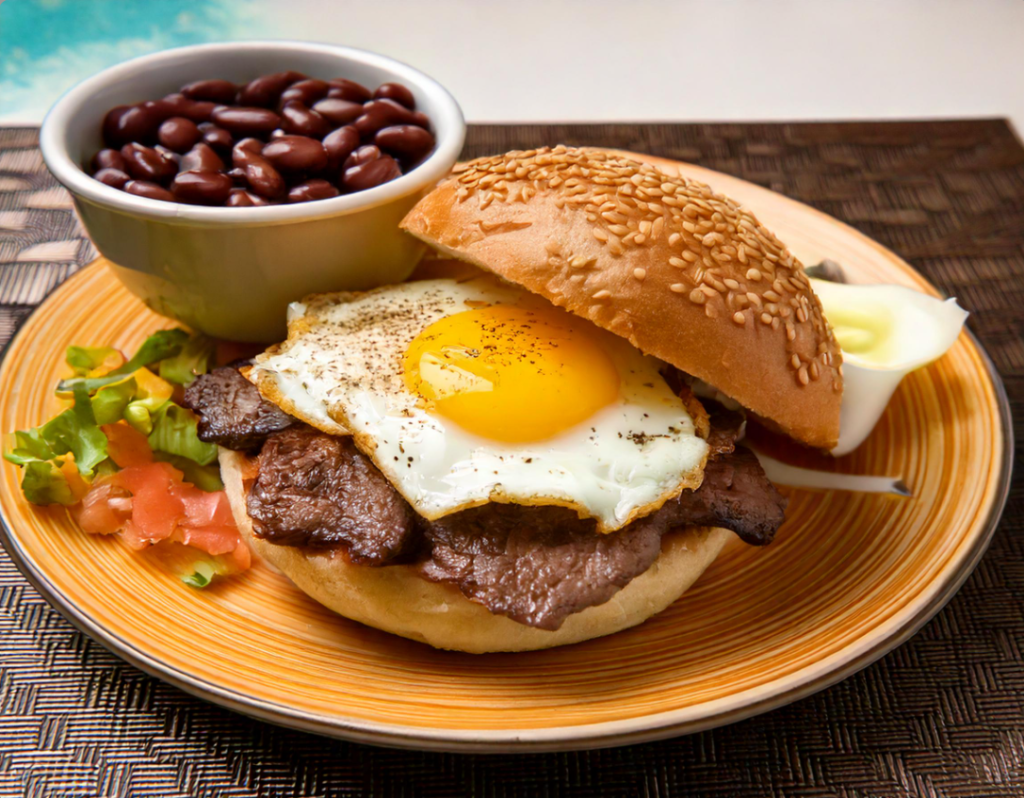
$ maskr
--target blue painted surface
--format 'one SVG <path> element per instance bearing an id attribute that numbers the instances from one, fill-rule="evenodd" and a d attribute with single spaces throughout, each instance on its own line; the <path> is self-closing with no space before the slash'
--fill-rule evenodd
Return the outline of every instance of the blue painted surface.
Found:
<path id="1" fill-rule="evenodd" d="M 0 121 L 37 122 L 56 98 L 77 82 L 115 63 L 157 50 L 201 42 L 256 37 L 263 31 L 260 0 L 7 0 L 0 4 Z"/>

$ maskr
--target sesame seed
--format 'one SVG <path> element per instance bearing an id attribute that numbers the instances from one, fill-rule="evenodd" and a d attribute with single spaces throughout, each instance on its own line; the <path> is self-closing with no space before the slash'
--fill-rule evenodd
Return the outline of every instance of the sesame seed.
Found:
<path id="1" fill-rule="evenodd" d="M 685 250 L 681 253 L 684 260 L 692 263 L 698 261 L 698 256 L 693 252 L 689 250 Z"/>
<path id="2" fill-rule="evenodd" d="M 602 289 L 593 294 L 592 298 L 598 300 L 608 298 L 611 296 L 610 290 Z"/>
<path id="3" fill-rule="evenodd" d="M 793 354 L 791 358 L 791 363 L 793 368 L 796 369 L 800 368 L 801 364 L 801 361 L 798 354 Z"/>
<path id="4" fill-rule="evenodd" d="M 639 281 L 643 281 L 645 278 L 647 273 L 645 269 L 641 268 L 635 268 L 633 272 L 633 276 Z"/>
<path id="5" fill-rule="evenodd" d="M 620 224 L 615 224 L 608 227 L 610 232 L 618 236 L 626 236 L 630 232 L 628 228 L 624 225 Z"/>
<path id="6" fill-rule="evenodd" d="M 668 242 L 670 246 L 674 246 L 681 241 L 682 237 L 678 232 L 676 232 L 669 235 Z"/>
<path id="7" fill-rule="evenodd" d="M 770 314 L 766 313 L 762 313 L 760 317 L 761 322 L 766 325 L 770 325 L 772 322 L 772 318 Z"/>
<path id="8" fill-rule="evenodd" d="M 730 289 L 735 290 L 739 289 L 740 285 L 736 280 L 729 278 L 722 280 L 726 286 Z"/>
<path id="9" fill-rule="evenodd" d="M 741 326 L 745 324 L 746 318 L 743 312 L 737 311 L 733 316 L 733 321 L 737 324 Z"/>
<path id="10" fill-rule="evenodd" d="M 593 232 L 594 237 L 599 241 L 603 242 L 607 242 L 608 236 L 606 232 L 600 228 L 596 228 Z"/>
<path id="11" fill-rule="evenodd" d="M 704 304 L 707 298 L 703 292 L 698 289 L 695 289 L 689 293 L 689 299 L 696 304 Z M 683 293 L 686 289 L 686 285 L 678 283 L 671 286 L 672 290 L 678 293 Z"/>
<path id="12" fill-rule="evenodd" d="M 802 365 L 798 371 L 798 379 L 801 384 L 805 386 L 809 384 L 809 380 L 808 371 L 806 366 Z"/>
<path id="13" fill-rule="evenodd" d="M 808 314 L 804 306 L 797 309 L 796 313 L 798 320 L 802 323 L 806 323 L 808 319 Z"/>
<path id="14" fill-rule="evenodd" d="M 641 234 L 645 236 L 650 235 L 653 226 L 651 221 L 644 220 L 639 223 L 639 230 Z"/>
<path id="15" fill-rule="evenodd" d="M 687 262 L 680 258 L 674 256 L 669 258 L 669 264 L 677 268 L 684 268 Z"/>
<path id="16" fill-rule="evenodd" d="M 820 370 L 816 360 L 810 363 L 809 369 L 811 378 L 815 380 L 819 378 L 820 374 Z"/>
<path id="17" fill-rule="evenodd" d="M 756 307 L 758 308 L 762 307 L 762 301 L 760 297 L 756 294 L 752 292 L 747 292 L 746 295 L 747 299 Z"/>

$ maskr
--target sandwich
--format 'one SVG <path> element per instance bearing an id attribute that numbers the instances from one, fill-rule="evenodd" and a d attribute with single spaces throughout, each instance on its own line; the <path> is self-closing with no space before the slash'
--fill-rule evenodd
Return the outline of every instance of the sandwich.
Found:
<path id="1" fill-rule="evenodd" d="M 482 158 L 460 166 L 409 212 L 401 227 L 431 248 L 433 277 L 357 293 L 320 294 L 291 304 L 287 339 L 244 364 L 204 374 L 189 386 L 184 402 L 198 414 L 200 438 L 218 444 L 223 477 L 237 524 L 256 552 L 314 599 L 349 619 L 437 647 L 475 653 L 531 650 L 584 641 L 637 625 L 675 602 L 734 537 L 754 546 L 770 543 L 784 519 L 785 500 L 741 441 L 749 418 L 807 446 L 829 450 L 838 440 L 842 384 L 840 352 L 801 264 L 749 211 L 704 185 L 606 151 L 555 147 Z"/>

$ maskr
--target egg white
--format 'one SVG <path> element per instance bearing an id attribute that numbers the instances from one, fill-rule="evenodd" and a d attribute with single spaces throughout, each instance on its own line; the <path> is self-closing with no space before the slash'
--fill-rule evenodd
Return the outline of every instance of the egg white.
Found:
<path id="1" fill-rule="evenodd" d="M 512 304 L 527 295 L 490 277 L 462 281 L 443 279 L 407 283 L 358 294 L 321 294 L 289 307 L 289 340 L 258 357 L 249 375 L 265 397 L 317 428 L 336 434 L 344 428 L 420 515 L 430 520 L 491 501 L 532 505 L 551 504 L 571 507 L 583 517 L 595 518 L 599 532 L 611 532 L 661 506 L 684 489 L 699 487 L 708 451 L 682 401 L 664 383 L 657 360 L 643 356 L 625 340 L 595 327 L 592 332 L 613 362 L 620 376 L 620 396 L 587 420 L 544 441 L 512 444 L 471 434 L 454 421 L 424 409 L 421 399 L 404 385 L 403 357 L 411 342 L 427 327 L 443 317 L 486 304 Z"/>

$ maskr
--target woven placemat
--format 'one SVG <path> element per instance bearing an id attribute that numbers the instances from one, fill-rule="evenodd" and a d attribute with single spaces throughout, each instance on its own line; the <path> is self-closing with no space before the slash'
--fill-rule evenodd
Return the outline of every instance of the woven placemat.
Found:
<path id="1" fill-rule="evenodd" d="M 728 797 L 1014 796 L 1024 794 L 1024 517 L 1024 482 L 1017 478 L 990 552 L 956 598 L 910 642 L 842 684 L 790 706 L 736 725 L 669 741 L 602 751 L 526 756 L 468 756 L 395 751 L 324 739 L 264 724 L 199 701 L 127 665 L 75 630 L 34 591 L 0 551 L 0 796 L 162 796 L 294 796 L 643 796 L 654 798 L 688 794 Z M 1006 383 L 1016 420 L 1024 417 L 1024 149 L 1003 120 L 916 123 L 659 125 L 532 125 L 471 127 L 466 157 L 549 143 L 596 144 L 644 151 L 732 173 L 808 203 L 853 225 L 897 252 L 973 312 L 969 324 L 987 348 Z M 0 130 L 0 344 L 47 293 L 95 254 L 74 220 L 68 198 L 42 166 L 35 130 Z"/>

